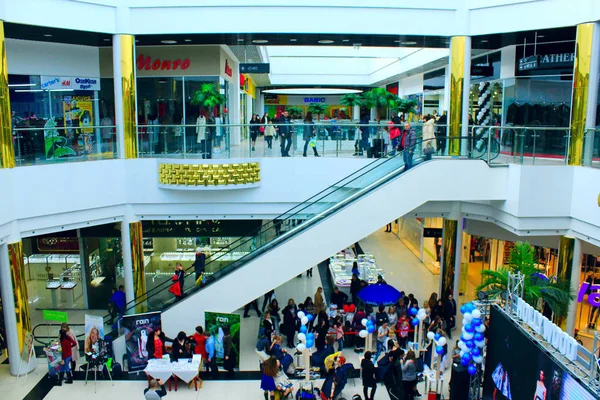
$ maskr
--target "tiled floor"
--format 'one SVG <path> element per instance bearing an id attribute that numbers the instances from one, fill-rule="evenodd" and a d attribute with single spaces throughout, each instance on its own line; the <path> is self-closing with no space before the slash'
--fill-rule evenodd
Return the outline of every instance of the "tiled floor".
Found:
<path id="1" fill-rule="evenodd" d="M 3 399 L 9 399 L 13 400 L 25 398 L 30 391 L 42 380 L 48 371 L 46 359 L 37 359 L 37 366 L 35 370 L 27 376 L 27 380 L 25 377 L 19 377 L 18 382 L 16 377 L 10 375 L 9 366 L 8 364 L 0 364 L 0 391 Z"/>

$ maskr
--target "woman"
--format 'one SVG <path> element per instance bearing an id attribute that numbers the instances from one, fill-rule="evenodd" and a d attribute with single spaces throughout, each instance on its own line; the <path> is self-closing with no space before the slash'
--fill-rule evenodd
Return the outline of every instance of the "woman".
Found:
<path id="1" fill-rule="evenodd" d="M 316 136 L 316 134 L 313 120 L 312 113 L 308 112 L 304 120 L 303 140 L 305 141 L 303 155 L 303 157 L 307 157 L 307 149 L 312 138 Z M 314 152 L 314 157 L 320 157 L 317 151 L 316 146 L 314 147 L 311 146 Z"/>
<path id="2" fill-rule="evenodd" d="M 62 381 L 66 372 L 67 378 L 68 379 L 64 382 L 68 384 L 73 384 L 72 378 L 72 374 L 70 366 L 72 359 L 72 349 L 77 346 L 77 342 L 70 337 L 64 329 L 61 329 L 59 335 L 62 353 L 62 359 L 60 373 L 58 383 L 59 387 L 62 383 Z"/>
<path id="3" fill-rule="evenodd" d="M 390 327 L 395 327 L 397 324 L 398 320 L 398 316 L 396 313 L 395 306 L 391 305 L 393 306 L 389 306 L 388 309 L 387 313 L 388 321 Z"/>
<path id="4" fill-rule="evenodd" d="M 365 312 L 363 307 L 359 307 L 353 318 L 352 323 L 352 328 L 355 332 L 359 332 L 366 328 L 362 324 L 362 320 L 367 318 L 367 316 Z M 365 339 L 357 335 L 355 339 L 355 344 L 356 350 L 361 351 L 364 347 Z"/>
<path id="5" fill-rule="evenodd" d="M 173 343 L 171 353 L 171 357 L 172 361 L 177 361 L 181 358 L 185 358 L 183 356 L 185 348 L 185 344 L 187 336 L 184 331 L 180 331 L 177 336 L 176 340 Z"/>
<path id="6" fill-rule="evenodd" d="M 263 318 L 261 322 L 261 326 L 265 337 L 270 338 L 274 331 L 274 327 L 270 312 L 266 311 L 263 316 Z"/>
<path id="7" fill-rule="evenodd" d="M 324 298 L 322 294 L 323 293 L 323 289 L 322 287 L 318 287 L 317 291 L 315 292 L 314 299 L 314 315 L 317 316 L 323 311 L 326 309 L 325 304 Z"/>
<path id="8" fill-rule="evenodd" d="M 436 142 L 434 128 L 435 119 L 431 115 L 427 115 L 424 119 L 425 122 L 423 126 L 422 137 L 423 138 L 422 145 L 422 150 L 426 160 L 430 160 L 432 158 L 432 154 L 436 151 Z"/>
<path id="9" fill-rule="evenodd" d="M 163 332 L 162 332 L 160 327 L 156 327 L 153 332 L 150 339 L 147 343 L 147 350 L 149 359 L 161 359 L 166 353 L 167 355 L 165 343 L 167 341 L 172 341 L 171 339 L 167 338 Z"/>
<path id="10" fill-rule="evenodd" d="M 334 346 L 333 348 L 334 340 L 331 336 L 326 338 L 326 343 L 322 349 L 312 354 L 311 364 L 320 369 L 322 373 L 326 373 L 325 363 L 325 359 L 329 356 L 335 353 Z"/>
<path id="11" fill-rule="evenodd" d="M 261 124 L 265 125 L 264 134 L 265 141 L 267 142 L 268 149 L 272 149 L 272 144 L 273 138 L 276 134 L 276 130 L 272 123 L 271 119 L 269 118 L 267 113 L 265 113 L 265 114 L 261 120 Z"/>
<path id="12" fill-rule="evenodd" d="M 275 382 L 275 377 L 277 376 L 278 368 L 278 360 L 273 356 L 263 362 L 262 367 L 261 389 L 264 391 L 264 400 L 270 400 L 268 399 L 275 400 L 275 392 L 277 389 Z"/>
<path id="13" fill-rule="evenodd" d="M 374 396 L 376 391 L 377 386 L 376 377 L 375 373 L 376 373 L 375 367 L 372 361 L 372 352 L 368 351 L 364 353 L 364 357 L 361 363 L 362 375 L 363 388 L 364 400 L 374 400 Z M 368 391 L 369 387 L 371 389 L 369 397 Z"/>
<path id="14" fill-rule="evenodd" d="M 350 290 L 353 305 L 357 305 L 358 303 L 358 294 L 362 289 L 361 283 L 358 277 L 358 274 L 354 273 L 353 274 L 351 279 Z"/>
<path id="15" fill-rule="evenodd" d="M 280 321 L 280 317 L 279 312 L 280 310 L 277 299 L 273 299 L 267 308 L 273 322 L 273 327 L 275 331 L 279 330 Z"/>
<path id="16" fill-rule="evenodd" d="M 285 333 L 287 340 L 287 348 L 295 348 L 294 342 L 294 338 L 296 330 L 297 324 L 297 307 L 293 299 L 288 299 L 288 305 L 284 309 L 282 313 L 283 315 L 283 326 L 281 330 L 284 335 Z"/>
<path id="17" fill-rule="evenodd" d="M 200 325 L 195 328 L 196 332 L 195 333 L 190 339 L 194 341 L 196 345 L 195 344 L 194 350 L 194 354 L 199 354 L 202 356 L 202 360 L 206 360 L 207 356 L 205 345 L 206 343 L 206 338 L 203 333 L 204 333 L 203 329 Z"/>
<path id="18" fill-rule="evenodd" d="M 316 336 L 315 345 L 317 349 L 317 351 L 322 350 L 325 346 L 327 336 L 329 329 L 329 323 L 327 319 L 328 318 L 320 318 L 318 327 L 316 329 Z"/>
<path id="19" fill-rule="evenodd" d="M 402 373 L 402 378 L 404 390 L 405 398 L 407 400 L 414 400 L 414 388 L 417 380 L 416 373 L 416 360 L 415 353 L 411 350 L 409 350 L 401 361 Z"/>
<path id="20" fill-rule="evenodd" d="M 255 151 L 255 144 L 259 131 L 259 126 L 260 122 L 258 118 L 258 115 L 254 114 L 253 114 L 251 119 L 250 122 L 250 133 L 251 139 L 252 151 Z"/>
<path id="21" fill-rule="evenodd" d="M 229 379 L 233 378 L 234 374 L 234 369 L 236 362 L 236 356 L 230 331 L 230 328 L 227 326 L 223 328 L 224 334 L 223 340 L 224 350 L 224 360 L 223 364 L 224 368 L 227 372 L 226 377 Z"/>
<path id="22" fill-rule="evenodd" d="M 286 352 L 286 350 L 281 347 L 282 339 L 280 336 L 275 336 L 271 345 L 269 353 L 273 356 L 278 360 L 279 360 L 284 370 L 287 371 L 290 366 L 293 362 L 293 357 Z"/>
<path id="23" fill-rule="evenodd" d="M 77 340 L 76 336 L 73 330 L 71 330 L 67 323 L 62 323 L 61 328 L 61 329 L 65 331 L 68 336 L 76 342 L 76 345 L 72 350 L 71 366 L 70 366 L 72 371 L 76 371 L 76 363 L 79 357 L 79 344 Z"/>
<path id="24" fill-rule="evenodd" d="M 175 275 L 172 280 L 177 283 L 179 283 L 180 288 L 180 292 L 179 296 L 176 296 L 178 300 L 181 300 L 184 296 L 184 285 L 185 271 L 184 271 L 182 263 L 178 262 L 176 265 L 175 270 Z"/>
<path id="25" fill-rule="evenodd" d="M 313 315 L 313 319 L 308 323 L 308 327 L 309 331 L 313 330 L 314 321 L 314 317 L 319 314 L 315 314 L 315 309 L 316 309 L 311 297 L 310 296 L 305 299 L 304 305 L 305 311 L 304 309 L 305 314 L 309 314 Z"/>
<path id="26" fill-rule="evenodd" d="M 181 354 L 180 359 L 192 359 L 194 354 L 194 350 L 192 347 L 192 341 L 187 338 L 186 339 L 184 343 L 183 351 Z"/>
<path id="27" fill-rule="evenodd" d="M 283 393 L 282 398 L 284 398 L 291 394 L 293 390 L 293 384 L 288 377 L 281 366 L 281 363 L 277 360 L 278 369 L 277 374 L 275 378 L 275 383 L 277 390 Z"/>

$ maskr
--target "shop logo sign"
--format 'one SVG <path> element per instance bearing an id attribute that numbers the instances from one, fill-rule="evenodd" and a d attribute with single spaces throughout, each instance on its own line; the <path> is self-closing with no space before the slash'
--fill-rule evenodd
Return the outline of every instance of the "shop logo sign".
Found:
<path id="1" fill-rule="evenodd" d="M 186 70 L 190 67 L 191 63 L 189 58 L 184 59 L 166 60 L 162 60 L 158 58 L 153 59 L 149 56 L 145 56 L 141 53 L 138 57 L 136 62 L 138 70 L 179 70 Z"/>
<path id="2" fill-rule="evenodd" d="M 225 67 L 225 74 L 231 77 L 232 77 L 233 73 L 233 71 L 229 64 L 227 59 L 226 58 Z"/>
<path id="3" fill-rule="evenodd" d="M 216 317 L 216 321 L 219 322 L 223 323 L 227 323 L 229 322 L 228 318 L 224 317 Z"/>
<path id="4" fill-rule="evenodd" d="M 135 322 L 135 326 L 144 325 L 146 325 L 150 323 L 149 319 L 143 319 L 139 320 L 136 320 Z"/>
<path id="5" fill-rule="evenodd" d="M 578 302 L 582 302 L 586 293 L 589 289 L 590 293 L 588 296 L 588 302 L 591 306 L 596 307 L 600 307 L 600 285 L 591 285 L 587 282 L 584 282 L 581 286 L 578 295 Z"/>
<path id="6" fill-rule="evenodd" d="M 324 103 L 326 102 L 326 98 L 324 97 L 305 97 L 304 99 L 304 103 Z"/>

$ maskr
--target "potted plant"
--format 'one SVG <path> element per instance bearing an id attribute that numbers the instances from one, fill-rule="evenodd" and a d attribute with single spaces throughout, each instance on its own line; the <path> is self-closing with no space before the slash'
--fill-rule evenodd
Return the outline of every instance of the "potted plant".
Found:
<path id="1" fill-rule="evenodd" d="M 574 295 L 570 291 L 570 284 L 568 280 L 558 277 L 549 279 L 540 273 L 536 266 L 537 262 L 534 247 L 526 242 L 516 242 L 510 253 L 508 268 L 502 268 L 497 271 L 491 270 L 482 270 L 481 274 L 483 279 L 482 283 L 477 287 L 475 291 L 487 291 L 489 298 L 499 298 L 507 291 L 508 277 L 509 271 L 513 273 L 520 272 L 525 276 L 524 283 L 524 300 L 534 308 L 539 309 L 539 299 L 543 300 L 552 311 L 557 321 L 560 321 L 566 317 L 570 301 L 574 299 Z"/>
<path id="2" fill-rule="evenodd" d="M 341 105 L 352 107 L 353 111 L 353 116 L 352 114 L 353 119 L 358 120 L 360 117 L 360 108 L 362 105 L 362 98 L 361 94 L 353 93 L 349 93 L 342 96 L 341 101 Z"/>
<path id="3" fill-rule="evenodd" d="M 370 91 L 363 93 L 362 98 L 362 105 L 369 108 L 376 108 L 377 112 L 377 118 L 379 122 L 386 112 L 385 110 L 390 109 L 398 104 L 399 100 L 398 96 L 392 93 L 388 92 L 385 88 L 381 88 L 377 87 L 370 90 Z"/>
<path id="4" fill-rule="evenodd" d="M 327 111 L 329 107 L 326 103 L 313 103 L 308 107 L 308 111 L 317 116 L 317 120 L 320 121 L 320 116 L 326 114 Z"/>
<path id="5" fill-rule="evenodd" d="M 297 106 L 291 106 L 286 108 L 290 116 L 290 118 L 294 119 L 298 119 L 302 118 L 303 110 L 303 109 Z"/>
<path id="6" fill-rule="evenodd" d="M 412 100 L 402 99 L 398 98 L 398 101 L 391 108 L 392 112 L 397 113 L 401 113 L 407 116 L 410 114 L 417 114 L 417 100 Z"/>
<path id="7" fill-rule="evenodd" d="M 198 105 L 200 109 L 206 111 L 208 116 L 213 116 L 213 109 L 218 106 L 225 104 L 226 99 L 224 95 L 219 92 L 214 83 L 204 83 L 199 90 L 195 92 L 191 100 L 191 105 Z"/>

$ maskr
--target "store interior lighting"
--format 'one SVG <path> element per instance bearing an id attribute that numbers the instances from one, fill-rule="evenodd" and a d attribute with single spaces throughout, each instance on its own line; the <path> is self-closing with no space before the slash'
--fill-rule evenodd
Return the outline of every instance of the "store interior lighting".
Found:
<path id="1" fill-rule="evenodd" d="M 361 90 L 341 88 L 287 88 L 285 89 L 271 89 L 263 91 L 263 93 L 279 94 L 292 95 L 333 95 L 355 93 L 362 93 Z"/>

